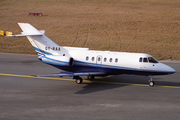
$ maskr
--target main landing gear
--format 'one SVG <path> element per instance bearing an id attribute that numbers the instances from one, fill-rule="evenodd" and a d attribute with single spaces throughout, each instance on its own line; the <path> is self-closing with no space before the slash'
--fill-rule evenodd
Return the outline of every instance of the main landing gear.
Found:
<path id="1" fill-rule="evenodd" d="M 80 84 L 84 81 L 83 80 L 82 78 L 78 76 L 75 76 L 72 78 L 76 80 L 74 81 L 78 84 Z M 94 76 L 88 75 L 87 78 L 90 80 L 92 80 L 96 77 Z"/>
<path id="2" fill-rule="evenodd" d="M 78 76 L 75 76 L 72 78 L 76 80 L 74 81 L 78 84 L 80 84 L 84 81 L 83 80 L 82 78 Z"/>
<path id="3" fill-rule="evenodd" d="M 96 77 L 92 75 L 87 75 L 88 80 L 92 80 Z"/>
<path id="4" fill-rule="evenodd" d="M 150 87 L 153 87 L 155 85 L 155 81 L 154 83 L 152 76 L 148 76 L 150 77 L 150 80 L 148 82 Z"/>

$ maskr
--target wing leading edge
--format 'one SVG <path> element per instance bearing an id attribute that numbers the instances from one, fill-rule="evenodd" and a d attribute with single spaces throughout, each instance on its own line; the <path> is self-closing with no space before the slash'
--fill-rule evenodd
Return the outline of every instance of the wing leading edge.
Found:
<path id="1" fill-rule="evenodd" d="M 57 77 L 70 76 L 70 77 L 73 76 L 85 76 L 89 75 L 94 76 L 98 76 L 105 75 L 105 73 L 101 72 L 63 72 L 65 71 L 62 72 L 53 74 L 39 75 L 34 75 L 37 77 Z"/>

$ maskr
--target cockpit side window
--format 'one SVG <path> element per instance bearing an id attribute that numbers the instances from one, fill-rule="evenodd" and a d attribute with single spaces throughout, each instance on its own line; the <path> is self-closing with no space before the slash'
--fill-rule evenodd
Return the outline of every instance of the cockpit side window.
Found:
<path id="1" fill-rule="evenodd" d="M 159 62 L 152 57 L 148 57 L 149 62 L 152 63 L 157 63 Z"/>
<path id="2" fill-rule="evenodd" d="M 147 58 L 143 58 L 143 62 L 148 62 L 148 59 Z"/>

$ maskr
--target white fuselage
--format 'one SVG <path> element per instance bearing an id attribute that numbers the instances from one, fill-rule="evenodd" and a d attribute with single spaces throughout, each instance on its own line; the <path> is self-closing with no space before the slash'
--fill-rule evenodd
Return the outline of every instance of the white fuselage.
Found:
<path id="1" fill-rule="evenodd" d="M 106 75 L 127 74 L 151 75 L 161 75 L 174 73 L 175 71 L 174 69 L 168 66 L 157 61 L 151 56 L 147 54 L 139 53 L 132 53 L 120 52 L 100 51 L 90 50 L 86 48 L 64 47 L 62 48 L 67 52 L 65 52 L 61 55 L 46 55 L 46 57 L 41 57 L 43 62 L 50 64 L 58 68 L 73 72 L 87 72 L 91 71 L 102 72 L 106 74 Z M 70 66 L 69 59 L 73 57 L 73 64 L 72 62 Z M 62 69 L 61 65 L 62 66 L 64 67 Z"/>
<path id="2" fill-rule="evenodd" d="M 150 74 L 147 72 L 151 72 L 153 75 L 158 74 L 169 74 L 176 71 L 174 69 L 166 65 L 156 61 L 149 61 L 148 58 L 152 58 L 153 57 L 147 54 L 137 53 L 115 52 L 105 51 L 84 50 L 73 50 L 69 52 L 69 53 L 75 61 L 79 61 L 84 62 L 79 64 L 80 65 L 88 66 L 97 68 L 112 69 L 118 70 L 122 70 L 120 73 L 122 72 L 123 75 L 123 70 L 128 71 L 136 71 L 136 73 L 142 74 L 144 70 L 144 74 Z M 144 61 L 145 58 L 148 61 Z M 142 61 L 139 60 L 142 59 Z"/>

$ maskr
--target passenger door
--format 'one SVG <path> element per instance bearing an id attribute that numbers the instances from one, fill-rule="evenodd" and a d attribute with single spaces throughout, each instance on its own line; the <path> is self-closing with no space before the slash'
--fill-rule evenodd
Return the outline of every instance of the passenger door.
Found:
<path id="1" fill-rule="evenodd" d="M 100 55 L 98 55 L 96 59 L 96 65 L 102 65 L 102 56 Z"/>

